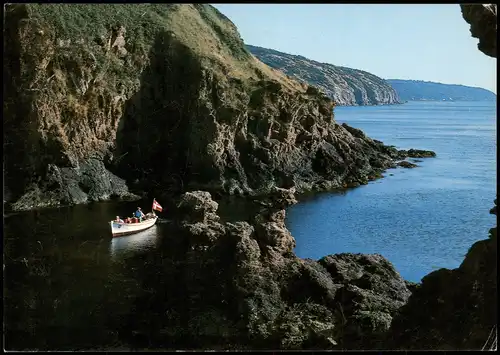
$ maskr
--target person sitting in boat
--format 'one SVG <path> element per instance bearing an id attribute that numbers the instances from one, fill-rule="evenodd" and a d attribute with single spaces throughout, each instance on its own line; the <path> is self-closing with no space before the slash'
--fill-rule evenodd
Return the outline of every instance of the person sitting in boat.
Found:
<path id="1" fill-rule="evenodd" d="M 135 217 L 139 219 L 139 222 L 142 222 L 142 220 L 145 216 L 140 207 L 138 207 L 136 212 L 135 213 Z"/>
<path id="2" fill-rule="evenodd" d="M 124 223 L 124 221 L 118 216 L 116 216 L 115 222 L 118 223 Z"/>

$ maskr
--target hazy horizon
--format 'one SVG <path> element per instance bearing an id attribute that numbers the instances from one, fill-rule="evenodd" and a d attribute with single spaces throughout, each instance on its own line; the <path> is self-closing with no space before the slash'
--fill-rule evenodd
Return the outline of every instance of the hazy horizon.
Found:
<path id="1" fill-rule="evenodd" d="M 477 49 L 478 39 L 471 37 L 469 24 L 462 18 L 461 10 L 459 4 L 411 4 L 407 5 L 377 4 L 212 4 L 236 25 L 245 44 L 266 48 L 294 55 L 298 55 L 320 62 L 367 71 L 384 79 L 393 79 L 427 81 L 444 84 L 483 88 L 496 94 L 496 58 L 488 57 Z"/>

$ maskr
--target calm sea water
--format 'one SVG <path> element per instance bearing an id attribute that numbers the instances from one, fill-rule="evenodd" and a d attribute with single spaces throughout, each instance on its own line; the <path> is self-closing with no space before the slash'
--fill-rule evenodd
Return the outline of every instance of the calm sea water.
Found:
<path id="1" fill-rule="evenodd" d="M 460 265 L 468 249 L 475 241 L 487 238 L 488 230 L 496 224 L 495 216 L 489 214 L 496 193 L 496 103 L 452 102 L 411 102 L 403 105 L 367 107 L 340 107 L 335 109 L 336 121 L 361 129 L 369 136 L 402 149 L 416 148 L 434 150 L 438 158 L 426 159 L 417 163 L 420 167 L 413 169 L 390 169 L 384 174 L 385 178 L 343 193 L 333 193 L 304 197 L 301 203 L 291 207 L 287 213 L 287 224 L 297 242 L 296 254 L 301 257 L 316 259 L 328 254 L 345 252 L 360 253 L 378 253 L 389 259 L 404 278 L 413 281 L 419 281 L 424 275 L 438 268 L 454 268 Z"/>
<path id="2" fill-rule="evenodd" d="M 165 247 L 169 237 L 169 220 L 162 216 L 155 226 L 141 233 L 121 238 L 111 238 L 109 222 L 116 215 L 131 216 L 138 204 L 148 211 L 151 201 L 121 203 L 109 202 L 12 214 L 4 219 L 4 246 L 5 348 L 9 350 L 77 350 L 100 349 L 120 350 L 128 348 L 118 336 L 118 331 L 129 314 L 134 312 L 134 301 L 141 288 L 141 278 L 135 275 L 149 263 L 147 259 L 137 259 L 137 255 L 152 253 Z"/>

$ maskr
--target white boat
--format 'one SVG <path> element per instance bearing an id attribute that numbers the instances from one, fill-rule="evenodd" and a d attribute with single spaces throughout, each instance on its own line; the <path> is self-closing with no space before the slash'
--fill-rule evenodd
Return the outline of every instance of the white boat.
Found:
<path id="1" fill-rule="evenodd" d="M 143 231 L 153 226 L 156 222 L 158 218 L 154 212 L 155 210 L 161 212 L 163 209 L 159 203 L 153 198 L 152 212 L 148 213 L 145 218 L 142 222 L 134 223 L 125 223 L 122 221 L 118 222 L 117 220 L 110 221 L 111 232 L 113 237 L 115 237 L 133 234 Z"/>
<path id="2" fill-rule="evenodd" d="M 113 237 L 117 237 L 137 233 L 145 230 L 151 227 L 157 222 L 158 216 L 154 215 L 150 218 L 138 223 L 125 223 L 113 221 L 110 221 L 111 231 Z"/>

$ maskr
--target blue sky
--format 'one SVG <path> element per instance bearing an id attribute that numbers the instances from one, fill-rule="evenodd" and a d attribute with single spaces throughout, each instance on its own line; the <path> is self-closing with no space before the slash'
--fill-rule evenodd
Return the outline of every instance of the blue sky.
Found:
<path id="1" fill-rule="evenodd" d="M 303 56 L 317 61 L 364 70 L 386 79 L 407 79 L 422 80 L 481 87 L 488 89 L 496 93 L 496 59 L 487 56 L 477 49 L 478 40 L 470 36 L 469 26 L 462 17 L 459 4 L 423 4 L 419 5 L 367 4 L 214 4 L 215 7 L 233 21 L 238 28 L 245 43 Z"/>

